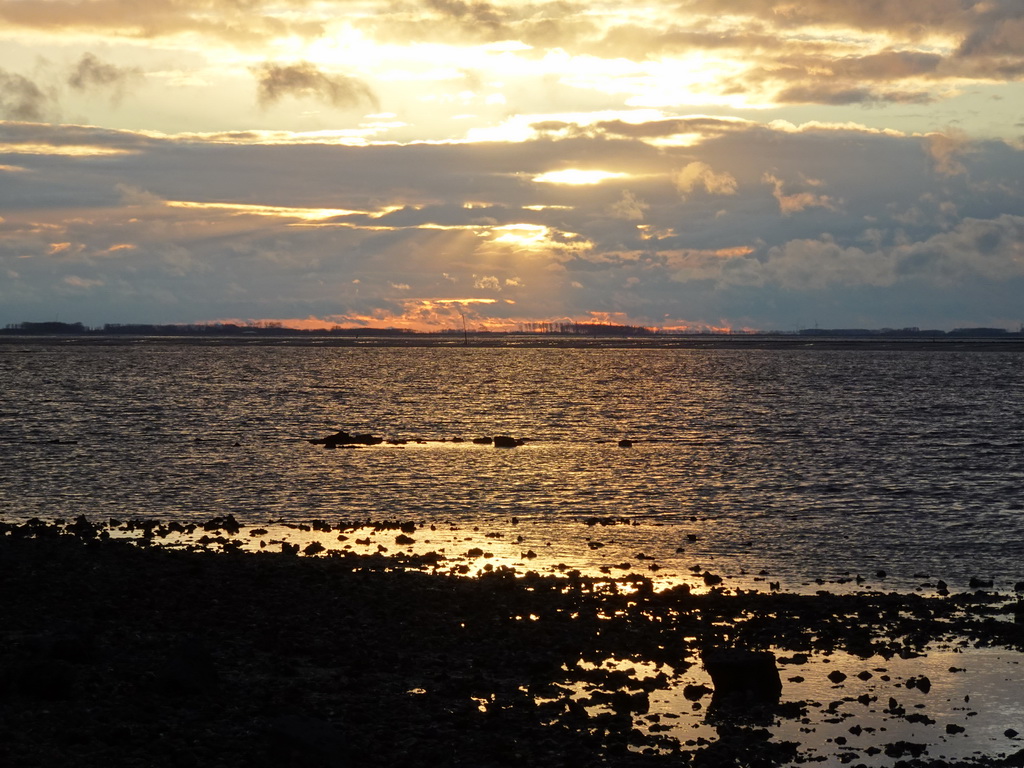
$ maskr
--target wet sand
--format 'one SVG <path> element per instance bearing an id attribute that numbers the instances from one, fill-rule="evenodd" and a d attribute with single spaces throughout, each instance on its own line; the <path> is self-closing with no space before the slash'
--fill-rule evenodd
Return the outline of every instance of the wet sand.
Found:
<path id="1" fill-rule="evenodd" d="M 1016 598 L 986 590 L 947 595 L 863 593 L 805 595 L 746 591 L 694 593 L 683 587 L 656 591 L 648 579 L 525 574 L 499 567 L 474 578 L 423 573 L 421 559 L 341 552 L 306 557 L 294 552 L 178 551 L 105 536 L 103 525 L 0 524 L 0 639 L 0 766 L 647 766 L 790 765 L 809 761 L 856 765 L 1024 765 L 1024 745 L 1008 734 L 997 749 L 960 760 L 935 758 L 937 742 L 983 726 L 966 710 L 955 720 L 938 694 L 947 680 L 967 673 L 926 664 L 938 649 L 998 648 L 1013 656 L 1024 651 L 1024 624 L 1015 621 Z M 689 683 L 706 649 L 723 647 L 773 652 L 784 685 L 781 699 L 758 702 L 756 695 L 723 701 L 705 685 Z M 811 675 L 825 669 L 834 701 L 801 698 L 798 680 Z M 943 735 L 925 743 L 900 736 L 900 723 Z M 832 719 L 844 735 L 825 739 L 815 730 Z M 689 737 L 677 724 L 683 714 L 702 726 Z M 863 744 L 879 717 L 891 730 Z"/>

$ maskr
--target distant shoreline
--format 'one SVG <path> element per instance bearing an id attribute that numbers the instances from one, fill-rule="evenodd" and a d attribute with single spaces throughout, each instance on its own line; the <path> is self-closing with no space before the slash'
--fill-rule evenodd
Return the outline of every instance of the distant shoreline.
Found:
<path id="1" fill-rule="evenodd" d="M 445 333 L 385 334 L 370 332 L 358 335 L 316 334 L 302 332 L 261 335 L 202 333 L 175 335 L 140 335 L 95 333 L 77 334 L 28 334 L 0 331 L 0 347 L 31 346 L 135 346 L 146 345 L 334 347 L 341 348 L 455 348 L 668 349 L 838 351 L 1024 351 L 1024 336 L 1013 334 L 997 336 L 946 336 L 921 338 L 892 336 L 844 336 L 781 334 L 714 334 L 621 336 L 499 333 L 471 334 L 466 337 Z"/>

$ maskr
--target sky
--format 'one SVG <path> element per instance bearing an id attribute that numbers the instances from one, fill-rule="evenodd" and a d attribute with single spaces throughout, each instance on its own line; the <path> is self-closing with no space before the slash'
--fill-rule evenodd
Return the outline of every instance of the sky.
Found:
<path id="1" fill-rule="evenodd" d="M 98 326 L 108 323 L 278 322 L 292 327 L 368 327 L 515 330 L 531 322 L 607 322 L 680 330 L 744 329 L 1021 327 L 1024 309 L 1024 0 L 656 0 L 652 2 L 393 0 L 0 0 L 0 325 L 55 320 Z"/>

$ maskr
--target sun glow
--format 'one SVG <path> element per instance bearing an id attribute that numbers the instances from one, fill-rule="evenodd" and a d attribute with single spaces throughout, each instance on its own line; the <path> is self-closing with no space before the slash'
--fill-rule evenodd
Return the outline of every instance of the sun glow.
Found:
<path id="1" fill-rule="evenodd" d="M 65 144 L 59 145 L 40 143 L 5 143 L 0 143 L 0 153 L 48 156 L 82 157 L 122 156 L 135 154 L 134 150 L 102 146 Z M 13 168 L 12 166 L 3 166 L 9 170 Z"/>
<path id="2" fill-rule="evenodd" d="M 625 177 L 629 174 L 597 170 L 569 169 L 549 172 L 532 177 L 534 182 L 572 185 L 591 185 L 598 184 L 609 179 Z"/>
<path id="3" fill-rule="evenodd" d="M 167 201 L 166 206 L 189 209 L 214 209 L 232 211 L 238 214 L 292 218 L 296 218 L 306 221 L 319 221 L 339 216 L 352 215 L 361 212 L 346 209 L 306 208 L 248 204 L 228 203 L 211 203 L 188 201 Z"/>
<path id="4" fill-rule="evenodd" d="M 538 246 L 549 242 L 549 228 L 543 225 L 523 224 L 513 224 L 496 227 L 492 230 L 496 235 L 492 242 L 514 245 L 524 247 Z"/>

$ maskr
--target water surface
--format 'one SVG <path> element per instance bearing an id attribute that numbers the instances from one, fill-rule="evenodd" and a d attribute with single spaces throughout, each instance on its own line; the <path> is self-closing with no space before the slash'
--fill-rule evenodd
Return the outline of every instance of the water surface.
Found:
<path id="1" fill-rule="evenodd" d="M 231 513 L 245 526 L 276 521 L 398 519 L 514 534 L 546 559 L 592 569 L 627 557 L 635 570 L 656 562 L 662 573 L 686 573 L 696 565 L 736 578 L 763 570 L 788 585 L 861 574 L 885 586 L 908 588 L 939 578 L 963 586 L 971 576 L 993 578 L 1005 589 L 1024 576 L 1018 565 L 1023 554 L 1024 354 L 1008 349 L 919 351 L 452 348 L 402 348 L 175 344 L 61 345 L 28 343 L 0 346 L 0 472 L 0 517 L 11 520 L 78 516 L 200 520 Z M 414 443 L 328 451 L 307 441 L 340 429 Z M 450 441 L 497 433 L 530 439 L 513 450 Z M 626 519 L 629 525 L 586 526 L 593 517 Z"/>

